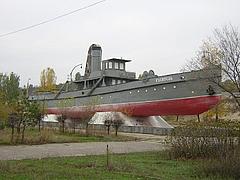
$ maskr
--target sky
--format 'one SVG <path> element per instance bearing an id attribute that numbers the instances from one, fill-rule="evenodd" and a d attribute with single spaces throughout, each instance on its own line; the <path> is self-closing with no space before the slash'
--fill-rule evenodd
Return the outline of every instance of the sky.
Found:
<path id="1" fill-rule="evenodd" d="M 231 24 L 236 27 L 240 28 L 240 14 L 239 10 L 240 4 L 239 0 L 138 0 L 108 0 L 100 4 L 49 23 L 24 31 L 4 37 L 0 37 L 0 73 L 8 73 L 13 72 L 19 75 L 21 80 L 21 86 L 26 85 L 28 80 L 33 85 L 40 85 L 40 74 L 43 69 L 50 67 L 54 69 L 56 73 L 58 83 L 65 82 L 72 69 L 76 64 L 83 63 L 85 68 L 88 49 L 90 45 L 95 43 L 101 45 L 103 52 L 103 59 L 118 58 L 130 59 L 133 61 L 127 64 L 127 70 L 135 72 L 139 74 L 146 70 L 154 70 L 157 75 L 160 75 L 179 72 L 186 62 L 192 58 L 204 40 L 213 35 L 213 30 Z M 99 0 L 43 0 L 39 1 L 27 0 L 0 0 L 0 35 L 26 27 L 55 17 L 83 7 L 98 1 Z M 84 74 L 84 69 L 76 68 L 74 72 Z"/>

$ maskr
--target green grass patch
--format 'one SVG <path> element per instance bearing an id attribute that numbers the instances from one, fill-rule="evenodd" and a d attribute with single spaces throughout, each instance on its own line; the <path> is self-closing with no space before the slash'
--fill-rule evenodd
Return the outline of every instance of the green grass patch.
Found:
<path id="1" fill-rule="evenodd" d="M 50 158 L 38 160 L 3 161 L 0 162 L 0 179 L 71 179 L 164 179 L 168 180 L 177 179 L 221 179 L 215 176 L 205 176 L 202 172 L 201 161 L 195 160 L 184 161 L 182 160 L 170 160 L 166 158 L 167 154 L 163 152 L 149 152 L 145 153 L 118 154 L 110 154 L 109 167 L 106 166 L 106 155 L 96 156 L 72 157 L 54 158 Z"/>
<path id="2" fill-rule="evenodd" d="M 57 143 L 69 143 L 90 142 L 99 142 L 120 141 L 126 141 L 135 140 L 135 138 L 126 136 L 122 136 L 118 135 L 118 136 L 111 135 L 107 135 L 104 133 L 98 134 L 96 133 L 92 135 L 86 135 L 82 133 L 70 133 L 68 132 L 62 133 L 56 130 L 42 130 L 41 132 L 37 132 L 39 131 L 35 129 L 27 129 L 25 133 L 25 138 L 23 144 L 36 144 Z M 3 129 L 5 130 L 0 130 L 0 145 L 10 145 L 11 133 L 10 129 Z M 17 136 L 15 133 L 14 137 L 16 140 Z M 19 144 L 17 143 L 12 143 L 15 144 Z"/>

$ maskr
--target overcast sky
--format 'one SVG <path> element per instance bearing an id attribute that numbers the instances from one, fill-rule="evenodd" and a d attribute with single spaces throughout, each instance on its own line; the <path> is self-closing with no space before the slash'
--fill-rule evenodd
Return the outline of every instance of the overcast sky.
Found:
<path id="1" fill-rule="evenodd" d="M 158 75 L 178 72 L 187 60 L 191 59 L 201 44 L 203 40 L 212 35 L 213 28 L 219 28 L 230 23 L 234 26 L 240 27 L 240 14 L 239 10 L 240 4 L 240 0 L 138 0 L 107 0 L 106 2 L 55 21 L 26 31 L 0 38 L 0 72 L 7 73 L 14 72 L 21 76 L 21 85 L 26 84 L 28 79 L 31 78 L 30 83 L 38 85 L 41 70 L 48 67 L 54 68 L 57 76 L 57 82 L 61 82 L 65 81 L 72 68 L 77 64 L 86 62 L 87 52 L 90 45 L 94 43 L 100 44 L 103 50 L 103 59 L 115 57 L 134 60 L 127 65 L 127 70 L 141 73 L 145 70 L 153 69 Z M 98 0 L 46 0 L 36 1 L 30 0 L 0 0 L 0 34 L 20 29 L 26 26 L 32 25 L 82 7 L 97 1 Z M 76 69 L 75 74 L 78 70 L 83 74 L 84 70 Z"/>

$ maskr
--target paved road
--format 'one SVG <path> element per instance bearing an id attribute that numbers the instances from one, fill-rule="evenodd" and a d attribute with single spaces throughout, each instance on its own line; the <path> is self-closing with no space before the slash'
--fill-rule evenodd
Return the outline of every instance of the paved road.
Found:
<path id="1" fill-rule="evenodd" d="M 76 156 L 95 155 L 106 154 L 106 147 L 108 143 L 111 153 L 125 153 L 134 152 L 155 151 L 162 150 L 166 147 L 163 144 L 155 142 L 145 141 L 136 142 L 134 141 L 130 141 L 128 142 L 102 142 L 80 143 L 74 143 L 54 144 L 36 145 L 30 146 L 26 145 L 12 146 L 0 146 L 0 160 L 9 160 L 32 159 L 38 159 L 50 157 L 71 156 Z"/>

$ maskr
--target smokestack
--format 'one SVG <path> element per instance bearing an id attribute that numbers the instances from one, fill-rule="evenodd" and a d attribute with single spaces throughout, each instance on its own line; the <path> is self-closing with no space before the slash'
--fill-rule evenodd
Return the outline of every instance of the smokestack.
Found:
<path id="1" fill-rule="evenodd" d="M 97 71 L 101 71 L 101 66 L 102 54 L 102 50 L 100 46 L 96 44 L 92 44 L 89 49 L 88 54 L 86 66 L 85 71 L 85 76 L 90 76 L 90 74 Z"/>

